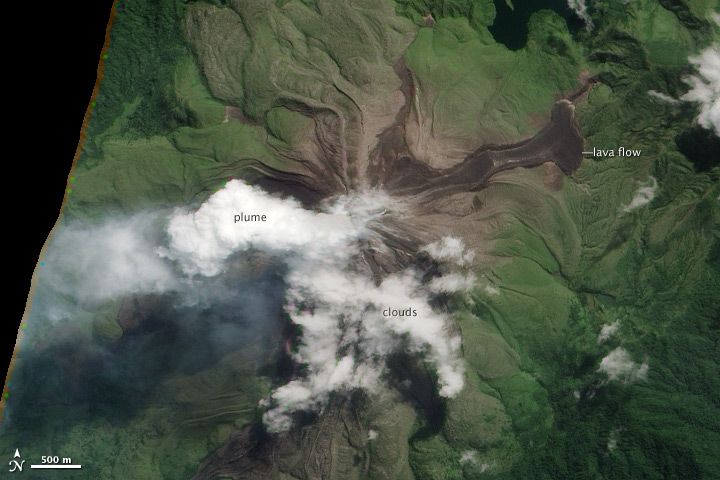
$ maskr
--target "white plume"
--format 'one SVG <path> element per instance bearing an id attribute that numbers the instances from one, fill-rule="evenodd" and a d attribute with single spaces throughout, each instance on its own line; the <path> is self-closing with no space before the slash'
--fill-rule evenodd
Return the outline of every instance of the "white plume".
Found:
<path id="1" fill-rule="evenodd" d="M 208 199 L 196 212 L 177 211 L 168 223 L 169 247 L 161 251 L 163 256 L 176 261 L 187 274 L 210 276 L 220 273 L 228 257 L 252 248 L 282 255 L 288 264 L 286 310 L 293 322 L 301 327 L 302 335 L 293 359 L 305 366 L 305 374 L 276 389 L 265 404 L 269 408 L 263 417 L 268 430 L 274 432 L 286 430 L 292 425 L 292 413 L 301 410 L 322 410 L 331 393 L 362 389 L 372 392 L 381 384 L 386 356 L 402 347 L 425 357 L 437 370 L 440 396 L 455 396 L 463 387 L 463 365 L 460 356 L 460 338 L 449 330 L 450 320 L 447 315 L 434 310 L 430 304 L 432 293 L 453 291 L 471 286 L 471 277 L 448 275 L 439 278 L 429 285 L 423 285 L 416 272 L 406 271 L 389 275 L 378 285 L 364 272 L 353 268 L 353 261 L 360 253 L 359 240 L 371 234 L 368 223 L 381 217 L 392 202 L 389 198 L 377 192 L 342 197 L 320 212 L 307 210 L 294 200 L 278 198 L 239 181 L 234 181 Z M 440 259 L 463 265 L 473 259 L 458 239 L 444 239 L 426 250 Z M 266 215 L 266 221 L 234 222 L 239 213 Z"/>

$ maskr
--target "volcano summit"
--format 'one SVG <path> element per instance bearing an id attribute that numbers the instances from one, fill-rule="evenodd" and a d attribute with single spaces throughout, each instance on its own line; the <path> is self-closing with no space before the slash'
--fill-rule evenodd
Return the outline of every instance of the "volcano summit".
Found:
<path id="1" fill-rule="evenodd" d="M 717 478 L 720 467 L 718 320 L 720 306 L 720 171 L 716 160 L 717 50 L 720 32 L 716 2 L 701 0 L 598 0 L 594 2 L 459 0 L 122 0 L 113 10 L 98 84 L 72 171 L 72 184 L 34 280 L 1 403 L 0 452 L 20 451 L 29 463 L 56 456 L 83 462 L 73 478 L 102 479 L 377 480 Z"/>

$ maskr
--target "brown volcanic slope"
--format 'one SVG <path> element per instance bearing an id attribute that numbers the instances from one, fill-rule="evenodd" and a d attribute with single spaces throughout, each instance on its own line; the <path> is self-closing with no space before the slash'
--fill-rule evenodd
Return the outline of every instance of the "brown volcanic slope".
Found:
<path id="1" fill-rule="evenodd" d="M 389 191 L 399 195 L 420 195 L 434 197 L 460 191 L 476 191 L 482 189 L 492 176 L 504 170 L 520 167 L 534 167 L 550 161 L 556 163 L 561 170 L 569 175 L 579 166 L 582 159 L 583 140 L 575 121 L 573 104 L 566 100 L 560 100 L 554 106 L 550 121 L 543 129 L 530 139 L 511 145 L 492 145 L 484 146 L 473 152 L 460 164 L 444 170 L 433 169 L 405 154 L 391 158 L 386 158 L 381 168 L 382 174 L 379 184 Z"/>
<path id="2" fill-rule="evenodd" d="M 419 246 L 449 232 L 464 237 L 457 227 L 459 218 L 472 215 L 475 210 L 458 207 L 456 215 L 443 214 L 449 207 L 443 203 L 463 202 L 463 194 L 483 189 L 495 174 L 519 167 L 535 167 L 551 161 L 568 176 L 579 167 L 582 160 L 583 139 L 575 119 L 573 103 L 565 99 L 555 102 L 548 124 L 531 138 L 514 144 L 484 146 L 469 154 L 463 162 L 451 168 L 436 170 L 412 158 L 404 146 L 403 119 L 382 133 L 368 170 L 369 188 L 382 188 L 407 206 L 401 217 L 389 215 L 378 225 L 374 226 L 386 248 L 366 247 L 363 260 L 378 282 L 384 273 L 395 271 L 417 261 Z M 359 419 L 354 400 L 337 399 L 315 420 L 284 434 L 269 436 L 256 426 L 251 426 L 233 435 L 228 442 L 205 461 L 194 478 L 198 480 L 222 478 L 243 479 L 266 479 L 285 472 L 292 478 L 354 478 L 351 473 L 368 461 L 365 452 L 367 435 Z M 269 176 L 258 183 L 303 198 L 311 203 L 332 194 L 323 183 L 324 178 L 301 177 L 285 174 L 273 177 L 272 172 L 264 171 Z M 418 366 L 412 382 L 425 384 L 427 392 L 409 394 L 417 410 L 430 412 L 441 407 L 434 404 L 432 382 Z M 427 214 L 433 216 L 431 222 L 436 232 L 424 218 Z M 463 238 L 472 246 L 472 238 Z M 398 117 L 408 111 L 405 106 Z M 412 359 L 403 359 L 412 365 Z M 451 199 L 459 194 L 460 200 Z"/>
<path id="3" fill-rule="evenodd" d="M 400 63 L 395 70 L 402 81 L 401 89 L 406 101 L 398 113 L 396 123 L 381 133 L 367 165 L 346 164 L 348 155 L 344 150 L 342 142 L 337 140 L 342 133 L 341 122 L 327 122 L 325 112 L 294 103 L 286 104 L 286 107 L 315 119 L 318 150 L 326 168 L 318 168 L 314 163 L 302 162 L 307 169 L 307 176 L 277 171 L 262 165 L 256 167 L 261 176 L 257 183 L 271 190 L 291 194 L 311 205 L 331 195 L 345 193 L 356 188 L 379 188 L 399 197 L 416 197 L 429 200 L 459 192 L 480 191 L 494 175 L 502 171 L 520 167 L 529 168 L 553 161 L 567 176 L 579 167 L 582 160 L 583 138 L 575 120 L 574 105 L 569 99 L 558 100 L 553 107 L 547 124 L 532 137 L 510 145 L 484 145 L 468 155 L 463 162 L 445 169 L 435 169 L 413 157 L 407 145 L 405 124 L 409 121 L 410 103 L 415 92 L 411 73 Z M 592 83 L 586 83 L 584 87 L 566 97 L 576 99 L 590 88 Z M 292 156 L 288 160 L 299 161 L 297 157 Z"/>
<path id="4" fill-rule="evenodd" d="M 268 191 L 294 196 L 311 208 L 327 198 L 370 189 L 384 190 L 397 204 L 371 227 L 377 234 L 365 246 L 358 266 L 380 282 L 384 275 L 423 261 L 419 247 L 450 234 L 458 237 L 481 258 L 489 246 L 483 243 L 483 231 L 494 227 L 492 200 L 480 192 L 501 176 L 518 167 L 532 168 L 550 162 L 568 176 L 582 163 L 583 139 L 575 118 L 574 103 L 591 84 L 553 103 L 545 125 L 534 134 L 528 134 L 526 115 L 540 113 L 552 104 L 552 93 L 562 89 L 529 71 L 528 75 L 537 85 L 527 89 L 513 70 L 516 64 L 528 61 L 496 46 L 488 46 L 478 38 L 454 46 L 450 53 L 462 57 L 448 75 L 470 75 L 470 71 L 460 71 L 464 65 L 482 61 L 483 68 L 472 70 L 473 81 L 452 91 L 452 95 L 475 95 L 463 117 L 452 118 L 453 103 L 446 104 L 438 117 L 433 107 L 449 83 L 434 65 L 431 55 L 447 58 L 448 50 L 422 49 L 435 30 L 440 43 L 456 39 L 453 20 L 420 32 L 384 4 L 361 11 L 339 2 L 313 12 L 293 2 L 280 9 L 262 7 L 251 2 L 235 2 L 230 9 L 198 4 L 191 7 L 187 22 L 188 38 L 214 97 L 245 114 L 228 116 L 228 121 L 256 126 L 267 125 L 272 148 L 281 162 L 250 160 L 251 175 L 243 175 Z M 235 479 L 303 478 L 348 479 L 370 474 L 372 478 L 412 478 L 406 452 L 371 451 L 373 458 L 385 456 L 382 462 L 370 462 L 366 416 L 371 409 L 393 426 L 380 435 L 406 439 L 410 432 L 398 418 L 434 417 L 444 410 L 436 395 L 432 378 L 417 359 L 404 357 L 390 364 L 390 382 L 398 383 L 370 401 L 361 391 L 349 398 L 335 398 L 318 417 L 299 414 L 291 432 L 268 436 L 258 423 L 235 433 L 223 446 L 208 457 L 194 479 L 230 478 Z M 538 51 L 528 58 L 540 65 L 544 57 Z M 403 389 L 401 379 L 412 379 L 413 389 Z M 465 48 L 477 48 L 471 59 L 463 57 Z M 515 84 L 498 87 L 498 77 Z M 279 29 L 276 25 L 293 23 L 294 29 Z M 474 123 L 465 120 L 470 115 L 483 117 Z M 381 463 L 387 471 L 372 470 Z"/>

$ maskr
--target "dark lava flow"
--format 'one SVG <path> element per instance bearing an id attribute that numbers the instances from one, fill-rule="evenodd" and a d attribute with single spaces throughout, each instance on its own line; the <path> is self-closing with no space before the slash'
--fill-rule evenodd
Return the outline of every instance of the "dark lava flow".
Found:
<path id="1" fill-rule="evenodd" d="M 568 176 L 581 165 L 584 142 L 575 118 L 573 102 L 563 98 L 554 104 L 549 123 L 531 138 L 514 144 L 484 146 L 469 154 L 462 163 L 447 169 L 434 169 L 412 158 L 405 143 L 404 121 L 406 112 L 400 111 L 397 123 L 381 135 L 370 164 L 368 175 L 371 186 L 381 188 L 393 195 L 406 197 L 421 203 L 434 201 L 453 193 L 483 189 L 491 177 L 501 171 L 519 167 L 535 167 L 547 162 L 553 162 Z M 367 435 L 354 412 L 354 397 L 343 399 L 338 397 L 317 417 L 299 412 L 295 428 L 282 434 L 268 435 L 259 424 L 253 424 L 232 435 L 225 445 L 209 456 L 193 478 L 199 480 L 219 478 L 246 479 L 265 479 L 282 472 L 290 478 L 330 478 L 337 467 L 329 454 L 335 444 L 344 444 Z M 397 259 L 373 253 L 377 249 L 367 248 L 364 259 L 377 281 L 388 272 L 404 267 L 414 259 L 420 244 L 403 224 L 386 218 L 382 230 L 383 241 Z M 315 192 L 316 199 L 323 196 L 311 186 L 314 182 L 310 177 L 295 180 L 288 176 L 275 180 L 273 186 L 287 194 Z M 356 461 L 367 465 L 370 457 L 358 447 Z M 420 374 L 414 383 L 425 381 Z M 574 93 L 569 99 L 580 96 Z"/>
<path id="2" fill-rule="evenodd" d="M 280 173 L 259 165 L 256 183 L 271 191 L 298 198 L 308 207 L 319 204 L 322 199 L 349 192 L 362 176 L 369 187 L 381 189 L 396 197 L 403 197 L 417 204 L 431 204 L 455 193 L 482 190 L 494 174 L 508 169 L 537 167 L 547 162 L 554 162 L 565 175 L 571 175 L 581 164 L 584 141 L 576 120 L 573 102 L 582 97 L 592 86 L 595 80 L 584 81 L 582 87 L 554 103 L 548 124 L 530 138 L 510 145 L 486 145 L 472 152 L 459 164 L 445 169 L 435 169 L 413 158 L 407 145 L 405 127 L 415 93 L 412 74 L 401 62 L 395 70 L 401 80 L 406 103 L 397 114 L 395 123 L 378 136 L 377 145 L 370 155 L 367 171 L 359 172 L 341 161 L 347 158 L 339 138 L 342 134 L 336 123 L 317 120 L 316 140 L 326 157 L 322 159 L 326 172 L 317 166 L 310 167 L 307 175 Z M 225 444 L 207 458 L 193 478 L 199 480 L 220 478 L 265 480 L 281 473 L 290 478 L 329 478 L 343 470 L 346 465 L 334 465 L 331 451 L 341 445 L 356 457 L 348 462 L 359 462 L 367 468 L 369 456 L 362 448 L 360 439 L 367 436 L 356 413 L 356 397 L 336 396 L 323 412 L 316 416 L 298 411 L 295 427 L 287 432 L 275 435 L 266 434 L 259 422 L 233 434 Z M 420 243 L 408 219 L 387 216 L 377 230 L 386 249 L 371 245 L 363 247 L 363 260 L 378 283 L 386 273 L 399 270 L 416 261 Z M 425 370 L 419 369 L 413 377 L 414 385 L 426 381 L 433 385 Z M 296 110 L 315 117 L 326 113 L 295 105 Z"/>
<path id="3" fill-rule="evenodd" d="M 425 194 L 433 198 L 458 191 L 475 191 L 483 188 L 491 177 L 501 171 L 519 167 L 535 167 L 549 161 L 554 162 L 567 176 L 577 169 L 582 161 L 583 139 L 575 121 L 573 104 L 567 100 L 560 100 L 554 104 L 549 123 L 532 138 L 515 144 L 501 146 L 497 145 L 484 146 L 473 152 L 461 163 L 453 167 L 442 170 L 434 169 L 408 156 L 400 157 L 386 169 L 385 187 L 393 194 L 410 195 Z"/>
<path id="4" fill-rule="evenodd" d="M 553 105 L 548 124 L 531 138 L 510 145 L 485 145 L 470 153 L 462 163 L 446 169 L 436 169 L 412 157 L 406 141 L 405 125 L 408 120 L 413 99 L 416 93 L 413 77 L 409 69 L 401 62 L 395 66 L 396 73 L 401 80 L 401 90 L 405 98 L 405 104 L 398 113 L 395 124 L 383 132 L 378 139 L 378 145 L 372 153 L 367 174 L 371 186 L 383 189 L 394 195 L 405 196 L 421 196 L 425 200 L 431 200 L 460 191 L 476 191 L 482 189 L 492 176 L 504 170 L 520 167 L 530 168 L 552 161 L 568 176 L 581 165 L 584 140 L 576 121 L 573 102 L 583 97 L 596 83 L 595 79 L 584 79 L 580 88 L 566 95 Z"/>
<path id="5" fill-rule="evenodd" d="M 271 193 L 290 195 L 301 201 L 306 208 L 316 207 L 323 199 L 347 193 L 357 188 L 377 188 L 395 196 L 414 196 L 424 203 L 459 191 L 476 191 L 482 189 L 492 176 L 504 170 L 520 167 L 529 168 L 538 166 L 546 162 L 554 162 L 566 175 L 570 175 L 581 164 L 584 141 L 575 117 L 574 102 L 582 97 L 596 83 L 595 79 L 584 79 L 582 87 L 554 103 L 548 124 L 534 136 L 513 144 L 501 145 L 485 145 L 470 153 L 461 163 L 446 169 L 436 169 L 414 158 L 406 140 L 406 124 L 409 120 L 411 107 L 416 92 L 412 72 L 400 61 L 394 68 L 401 81 L 401 90 L 405 98 L 404 106 L 398 111 L 395 122 L 378 136 L 376 146 L 370 154 L 367 169 L 347 163 L 349 155 L 341 138 L 344 131 L 339 122 L 327 121 L 327 112 L 287 102 L 285 107 L 316 119 L 315 141 L 321 154 L 317 164 L 304 161 L 290 151 L 280 152 L 291 163 L 302 163 L 306 173 L 283 172 L 258 162 L 252 166 L 255 174 L 249 179 Z"/>

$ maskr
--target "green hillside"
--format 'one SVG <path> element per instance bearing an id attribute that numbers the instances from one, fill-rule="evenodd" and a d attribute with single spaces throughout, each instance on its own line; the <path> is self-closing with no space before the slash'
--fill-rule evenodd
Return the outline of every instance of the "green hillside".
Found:
<path id="1" fill-rule="evenodd" d="M 547 125 L 555 101 L 569 98 L 587 149 L 624 147 L 643 150 L 639 158 L 585 156 L 579 169 L 566 176 L 553 163 L 501 171 L 479 189 L 418 201 L 399 222 L 418 227 L 418 238 L 454 234 L 476 250 L 474 288 L 437 300 L 461 336 L 466 388 L 453 399 L 438 396 L 434 371 L 419 358 L 392 355 L 384 389 L 331 401 L 326 409 L 278 441 L 262 430 L 263 398 L 303 368 L 290 365 L 290 340 L 300 329 L 288 320 L 280 292 L 270 294 L 277 320 L 238 312 L 264 325 L 256 331 L 245 322 L 237 344 L 217 342 L 227 334 L 213 323 L 232 324 L 238 307 L 232 303 L 219 315 L 203 303 L 196 325 L 186 321 L 192 307 L 169 295 L 177 311 L 140 295 L 90 305 L 54 287 L 39 269 L 32 313 L 24 322 L 17 364 L 6 385 L 0 452 L 28 444 L 27 454 L 73 456 L 89 466 L 67 478 L 110 479 L 210 478 L 196 473 L 228 444 L 237 448 L 238 471 L 211 478 L 446 480 L 477 479 L 720 479 L 720 189 L 719 138 L 696 125 L 697 105 L 678 100 L 689 88 L 683 78 L 695 72 L 688 58 L 720 41 L 717 0 L 605 0 L 588 3 L 593 30 L 572 24 L 567 7 L 508 0 L 502 10 L 491 0 L 123 0 L 117 3 L 101 84 L 58 227 L 92 225 L 105 219 L 197 207 L 234 177 L 283 194 L 296 194 L 308 208 L 318 208 L 318 199 L 374 187 L 371 172 L 379 163 L 380 144 L 424 173 L 454 167 L 481 147 L 523 143 Z M 282 268 L 260 256 L 232 284 L 253 300 L 259 286 L 282 284 Z M 506 7 L 527 13 L 527 39 L 520 48 L 507 48 L 490 31 Z M 127 326 L 122 313 L 134 301 L 149 319 L 148 326 Z M 72 320 L 55 321 L 48 308 L 72 312 Z M 626 362 L 614 378 L 608 358 Z M 616 331 L 598 339 L 609 324 Z M 32 471 L 25 478 L 46 478 Z"/>

